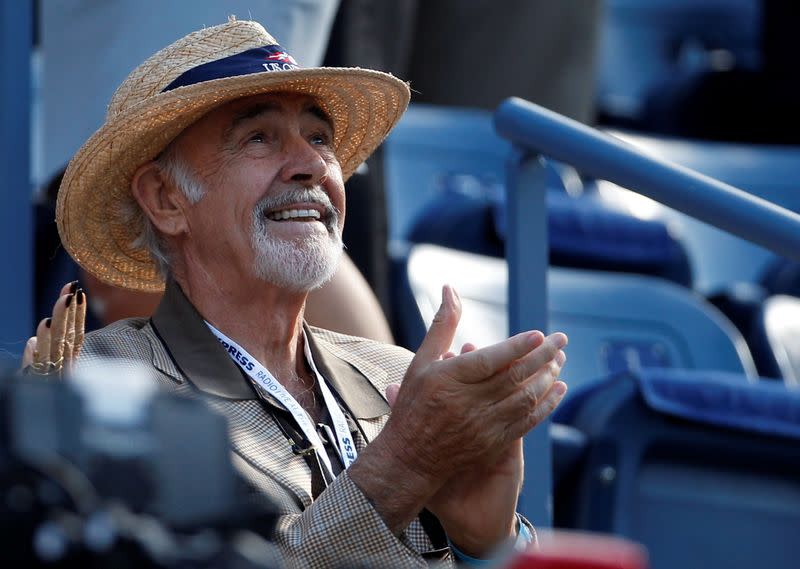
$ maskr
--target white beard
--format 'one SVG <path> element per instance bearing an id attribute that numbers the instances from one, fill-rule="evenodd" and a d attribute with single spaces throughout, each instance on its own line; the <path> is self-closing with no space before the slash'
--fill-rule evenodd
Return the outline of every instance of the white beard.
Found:
<path id="1" fill-rule="evenodd" d="M 255 253 L 254 272 L 257 277 L 278 287 L 297 292 L 308 292 L 321 286 L 330 280 L 337 270 L 343 249 L 343 245 L 338 223 L 339 214 L 332 205 L 326 193 L 319 189 L 308 189 L 304 188 L 287 192 L 275 198 L 264 198 L 256 204 L 253 212 L 251 240 Z M 328 230 L 327 235 L 315 234 L 307 237 L 290 240 L 284 240 L 271 235 L 268 228 L 269 224 L 265 216 L 268 210 L 298 202 L 315 202 L 324 206 L 326 212 L 322 218 Z"/>

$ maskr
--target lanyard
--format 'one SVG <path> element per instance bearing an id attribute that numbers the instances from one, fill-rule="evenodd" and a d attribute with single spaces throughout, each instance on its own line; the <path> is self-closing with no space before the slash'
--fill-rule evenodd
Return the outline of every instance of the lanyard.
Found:
<path id="1" fill-rule="evenodd" d="M 263 391 L 276 399 L 286 410 L 290 412 L 305 436 L 315 449 L 331 476 L 333 472 L 328 454 L 324 449 L 324 445 L 309 415 L 287 390 L 282 386 L 272 374 L 243 348 L 212 325 L 206 322 L 209 328 L 226 350 L 231 358 Z M 324 379 L 314 363 L 307 338 L 303 331 L 304 348 L 305 356 L 315 376 L 334 427 L 337 440 L 330 440 L 331 444 L 337 451 L 346 470 L 356 460 L 357 452 L 345 416 Z"/>

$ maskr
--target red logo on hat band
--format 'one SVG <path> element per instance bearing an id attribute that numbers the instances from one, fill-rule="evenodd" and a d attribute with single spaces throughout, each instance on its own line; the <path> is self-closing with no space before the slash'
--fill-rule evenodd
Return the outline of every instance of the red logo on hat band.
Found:
<path id="1" fill-rule="evenodd" d="M 267 56 L 266 59 L 270 60 L 284 62 L 289 63 L 296 66 L 297 64 L 293 57 L 288 54 L 286 51 L 281 51 Z"/>
<path id="2" fill-rule="evenodd" d="M 265 59 L 268 62 L 261 64 L 266 71 L 276 71 L 289 70 L 298 68 L 297 63 L 292 56 L 287 53 L 282 47 L 276 44 L 277 45 L 267 46 L 263 49 L 267 52 Z"/>
<path id="3" fill-rule="evenodd" d="M 217 79 L 266 72 L 295 70 L 299 68 L 293 57 L 287 53 L 285 49 L 276 44 L 252 49 L 217 60 L 211 61 L 188 70 L 182 74 L 161 91 L 165 92 L 177 88 Z"/>

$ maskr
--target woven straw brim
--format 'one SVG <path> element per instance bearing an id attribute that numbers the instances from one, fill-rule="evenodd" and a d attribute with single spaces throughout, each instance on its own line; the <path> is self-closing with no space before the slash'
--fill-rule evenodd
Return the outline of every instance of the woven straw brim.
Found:
<path id="1" fill-rule="evenodd" d="M 134 173 L 141 165 L 154 158 L 182 131 L 217 106 L 242 97 L 273 92 L 303 93 L 315 97 L 332 119 L 334 131 L 334 147 L 345 181 L 384 139 L 403 114 L 409 102 L 409 87 L 397 78 L 382 72 L 352 68 L 316 68 L 254 74 L 213 80 L 161 93 L 127 109 L 106 122 L 80 149 L 68 166 L 58 196 L 56 219 L 64 247 L 78 264 L 102 281 L 128 289 L 154 292 L 163 290 L 163 281 L 147 250 L 133 246 L 142 226 L 131 221 L 130 214 L 133 198 L 130 191 L 130 183 Z"/>

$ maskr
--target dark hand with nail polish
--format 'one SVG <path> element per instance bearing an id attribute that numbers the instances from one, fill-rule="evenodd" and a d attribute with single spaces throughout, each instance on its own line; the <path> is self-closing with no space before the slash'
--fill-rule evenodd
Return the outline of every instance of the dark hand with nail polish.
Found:
<path id="1" fill-rule="evenodd" d="M 36 335 L 30 338 L 26 344 L 22 362 L 22 369 L 34 374 L 45 375 L 60 375 L 63 370 L 70 371 L 80 353 L 85 333 L 86 297 L 77 280 L 64 285 L 53 308 L 53 316 L 42 320 L 36 329 Z"/>

